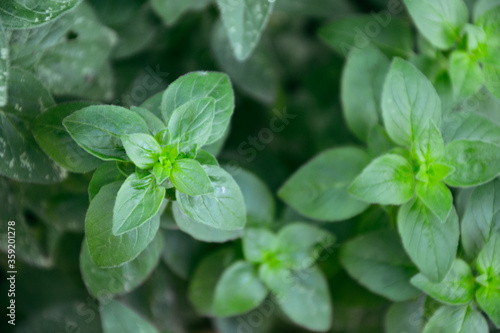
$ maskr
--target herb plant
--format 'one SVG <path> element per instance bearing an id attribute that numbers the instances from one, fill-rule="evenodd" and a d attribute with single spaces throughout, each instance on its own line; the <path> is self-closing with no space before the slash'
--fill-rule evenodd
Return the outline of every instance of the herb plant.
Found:
<path id="1" fill-rule="evenodd" d="M 1 332 L 183 333 L 190 332 L 246 333 L 290 332 L 487 333 L 500 329 L 500 2 L 496 0 L 108 0 L 5 0 L 0 3 L 0 245 L 6 315 Z"/>

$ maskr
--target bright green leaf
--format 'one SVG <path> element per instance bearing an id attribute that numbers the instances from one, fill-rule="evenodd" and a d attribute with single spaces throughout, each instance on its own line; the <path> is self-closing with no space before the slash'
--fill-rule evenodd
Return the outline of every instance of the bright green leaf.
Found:
<path id="1" fill-rule="evenodd" d="M 207 143 L 208 144 L 212 143 L 223 137 L 234 109 L 234 95 L 229 77 L 226 74 L 214 72 L 194 72 L 185 75 L 174 81 L 165 91 L 162 96 L 161 105 L 161 113 L 163 118 L 167 123 L 175 109 L 187 103 L 205 97 L 212 97 L 215 101 L 214 112 L 214 116 L 211 133 Z"/>
<path id="2" fill-rule="evenodd" d="M 412 146 L 412 153 L 415 158 L 421 163 L 429 163 L 435 161 L 439 161 L 443 157 L 444 153 L 444 144 L 443 139 L 439 130 L 434 124 L 430 123 L 429 128 L 425 130 L 417 137 L 415 139 Z"/>
<path id="3" fill-rule="evenodd" d="M 459 235 L 459 231 L 458 216 L 453 208 L 446 221 L 442 221 L 417 198 L 400 207 L 397 219 L 398 229 L 401 236 L 404 248 L 413 261 L 424 275 L 430 280 L 434 282 L 439 282 L 443 280 L 448 273 L 456 257 Z"/>
<path id="4" fill-rule="evenodd" d="M 209 97 L 205 98 L 200 98 L 183 104 L 172 113 L 168 121 L 168 128 L 171 138 L 171 144 L 177 143 L 180 147 L 184 146 L 188 147 L 195 146 L 200 148 L 206 143 L 210 136 L 214 119 L 214 109 L 215 103 L 213 98 Z"/>
<path id="5" fill-rule="evenodd" d="M 452 209 L 453 205 L 453 197 L 451 191 L 440 181 L 426 181 L 428 182 L 417 181 L 416 192 L 421 201 L 442 221 L 445 221 L 448 217 Z"/>
<path id="6" fill-rule="evenodd" d="M 449 143 L 445 148 L 445 157 L 444 162 L 449 165 L 455 167 L 455 171 L 445 178 L 444 181 L 451 186 L 461 187 L 476 186 L 490 181 L 500 174 L 500 146 L 480 141 L 459 140 Z"/>
<path id="7" fill-rule="evenodd" d="M 130 231 L 142 225 L 155 216 L 158 212 L 165 195 L 165 189 L 157 185 L 155 178 L 151 175 L 139 178 L 136 173 L 132 173 L 125 181 L 118 192 L 116 197 L 116 201 L 113 207 L 113 226 L 112 230 L 114 235 L 119 235 Z"/>
<path id="8" fill-rule="evenodd" d="M 194 196 L 208 194 L 214 192 L 214 189 L 206 172 L 199 162 L 191 159 L 178 159 L 172 165 L 170 179 L 176 190 L 190 196 Z"/>
<path id="9" fill-rule="evenodd" d="M 433 124 L 439 127 L 441 122 L 441 101 L 435 89 L 429 80 L 413 65 L 397 57 L 392 64 L 384 84 L 382 100 L 382 108 L 385 127 L 389 135 L 393 141 L 401 145 L 409 146 L 422 135 L 424 131 L 429 130 L 429 124 Z"/>
<path id="10" fill-rule="evenodd" d="M 138 133 L 136 134 L 130 134 L 122 136 L 120 138 L 127 155 L 134 164 L 138 167 L 142 169 L 148 169 L 152 167 L 158 160 L 159 155 L 161 154 L 162 148 L 158 143 L 151 135 L 142 133 Z"/>
<path id="11" fill-rule="evenodd" d="M 159 217 L 158 215 L 143 224 L 137 228 L 117 236 L 112 233 L 113 221 L 113 213 L 112 208 L 115 204 L 115 198 L 122 184 L 121 182 L 116 182 L 103 186 L 91 202 L 86 217 L 85 232 L 90 254 L 93 262 L 100 267 L 115 267 L 132 260 L 140 254 L 153 239 L 159 227 Z"/>
<path id="12" fill-rule="evenodd" d="M 113 160 L 126 161 L 127 157 L 123 148 L 120 137 L 127 134 L 142 133 L 149 133 L 148 128 L 146 123 L 139 115 L 132 111 L 121 107 L 108 105 L 96 105 L 87 107 L 75 112 L 63 120 L 63 124 L 77 144 L 88 152 L 103 160 Z"/>
<path id="13" fill-rule="evenodd" d="M 411 165 L 406 159 L 399 155 L 393 154 L 386 154 L 372 161 L 353 182 L 348 189 L 350 194 L 361 200 L 372 203 L 377 203 L 386 205 L 390 204 L 397 205 L 405 203 L 413 197 L 415 181 L 413 174 L 413 169 Z"/>
<path id="14" fill-rule="evenodd" d="M 210 179 L 211 183 L 215 190 L 211 193 L 203 195 L 194 196 L 190 196 L 176 190 L 176 195 L 177 201 L 180 207 L 188 216 L 197 221 L 217 229 L 228 230 L 234 230 L 242 228 L 246 222 L 246 216 L 244 200 L 241 191 L 236 183 L 228 173 L 219 167 L 213 166 L 205 166 L 205 170 Z"/>
<path id="15" fill-rule="evenodd" d="M 479 305 L 486 313 L 489 317 L 494 323 L 498 329 L 500 326 L 500 289 L 481 287 L 476 291 L 476 300 Z"/>

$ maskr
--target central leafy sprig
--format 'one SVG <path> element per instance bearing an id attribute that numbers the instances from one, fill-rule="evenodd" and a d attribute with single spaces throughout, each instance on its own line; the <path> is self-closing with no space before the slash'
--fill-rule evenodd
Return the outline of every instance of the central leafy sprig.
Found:
<path id="1" fill-rule="evenodd" d="M 147 101 L 140 107 L 123 108 L 116 106 L 92 105 L 76 111 L 64 119 L 63 123 L 68 132 L 78 145 L 94 156 L 109 162 L 102 164 L 95 172 L 89 187 L 91 202 L 86 220 L 86 238 L 92 260 L 98 267 L 114 267 L 134 259 L 152 240 L 157 231 L 159 216 L 168 201 L 164 199 L 169 189 L 169 200 L 176 201 L 176 205 L 190 220 L 191 225 L 207 230 L 214 229 L 228 231 L 241 230 L 245 224 L 245 205 L 241 191 L 232 177 L 218 165 L 216 158 L 203 149 L 222 140 L 234 108 L 234 97 L 228 76 L 218 73 L 197 72 L 186 75 L 173 82 L 165 91 Z M 112 214 L 102 214 L 103 206 L 108 207 L 110 202 L 113 206 Z M 121 252 L 118 257 L 112 252 Z"/>

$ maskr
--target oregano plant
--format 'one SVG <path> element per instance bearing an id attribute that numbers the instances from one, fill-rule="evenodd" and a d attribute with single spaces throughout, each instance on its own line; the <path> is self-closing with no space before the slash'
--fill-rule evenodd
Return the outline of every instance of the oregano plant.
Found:
<path id="1" fill-rule="evenodd" d="M 0 249 L 2 308 L 1 332 L 183 333 L 360 332 L 409 333 L 492 333 L 500 330 L 500 1 L 494 0 L 71 0 L 5 0 L 0 2 Z"/>

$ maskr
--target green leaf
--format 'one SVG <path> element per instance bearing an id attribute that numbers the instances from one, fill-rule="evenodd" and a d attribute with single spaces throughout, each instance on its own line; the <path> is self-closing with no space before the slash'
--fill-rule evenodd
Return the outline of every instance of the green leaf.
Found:
<path id="1" fill-rule="evenodd" d="M 250 262 L 255 263 L 265 263 L 269 256 L 274 254 L 277 248 L 278 243 L 277 236 L 270 231 L 266 229 L 262 228 L 246 228 L 244 234 L 242 241 L 243 247 L 243 251 L 245 259 Z"/>
<path id="2" fill-rule="evenodd" d="M 349 193 L 359 199 L 367 202 L 387 205 L 391 204 L 398 205 L 405 203 L 413 197 L 415 183 L 412 166 L 404 157 L 394 154 L 387 154 L 373 160 L 352 183 L 348 189 Z"/>
<path id="3" fill-rule="evenodd" d="M 428 128 L 425 130 L 417 137 L 415 139 L 412 146 L 412 154 L 414 158 L 421 163 L 427 163 L 441 160 L 444 154 L 444 144 L 443 139 L 439 130 L 433 123 L 430 123 Z"/>
<path id="4" fill-rule="evenodd" d="M 214 156 L 210 153 L 204 150 L 199 150 L 196 155 L 195 160 L 201 164 L 204 165 L 208 165 L 219 166 L 219 164 L 215 156 Z"/>
<path id="5" fill-rule="evenodd" d="M 409 146 L 427 130 L 431 122 L 439 128 L 441 121 L 441 101 L 435 89 L 429 80 L 413 65 L 397 57 L 392 64 L 384 84 L 382 100 L 382 108 L 385 127 L 389 135 L 393 141 L 400 145 Z"/>
<path id="6" fill-rule="evenodd" d="M 262 273 L 263 265 L 259 274 L 260 276 L 268 274 L 267 278 L 263 279 L 267 286 L 274 294 L 276 302 L 287 317 L 295 324 L 312 331 L 328 331 L 332 324 L 332 306 L 329 292 L 327 282 L 322 272 L 315 265 L 305 270 L 295 272 L 288 270 L 271 270 L 266 273 Z"/>
<path id="7" fill-rule="evenodd" d="M 178 159 L 172 165 L 170 179 L 175 188 L 179 191 L 187 195 L 192 196 L 202 195 L 206 194 L 213 193 L 214 189 L 207 174 L 199 162 L 191 159 Z"/>
<path id="8" fill-rule="evenodd" d="M 468 53 L 464 51 L 454 51 L 450 58 L 449 71 L 454 93 L 458 98 L 463 99 L 473 95 L 479 91 L 483 84 L 484 78 L 483 71 L 479 63 Z"/>
<path id="9" fill-rule="evenodd" d="M 479 254 L 477 260 L 477 267 L 480 273 L 487 274 L 487 278 L 492 278 L 500 275 L 500 233 L 494 232 L 490 237 L 488 241 L 485 245 Z"/>
<path id="10" fill-rule="evenodd" d="M 447 184 L 451 186 L 461 187 L 476 186 L 490 181 L 500 174 L 500 146 L 480 141 L 459 140 L 449 143 L 445 148 L 445 156 L 444 163 L 454 167 L 455 171 L 444 179 Z"/>
<path id="11" fill-rule="evenodd" d="M 168 122 L 168 129 L 171 136 L 171 144 L 177 143 L 180 147 L 184 146 L 188 147 L 193 146 L 201 147 L 206 143 L 210 136 L 214 119 L 214 110 L 215 102 L 213 98 L 209 97 L 205 98 L 200 98 L 183 104 L 172 113 Z"/>
<path id="12" fill-rule="evenodd" d="M 375 46 L 389 56 L 396 56 L 407 57 L 413 53 L 412 48 L 412 38 L 410 26 L 404 21 L 389 14 L 390 20 L 386 15 L 380 14 L 373 14 L 371 15 L 360 15 L 352 16 L 335 20 L 321 27 L 318 33 L 321 39 L 341 55 L 347 56 L 350 51 L 359 52 L 370 44 Z M 379 32 L 374 35 L 374 30 Z"/>
<path id="13" fill-rule="evenodd" d="M 367 141 L 370 130 L 373 126 L 379 124 L 381 119 L 380 99 L 381 99 L 383 83 L 390 65 L 388 58 L 380 50 L 370 46 L 358 52 L 353 52 L 349 54 L 343 72 L 342 78 L 341 99 L 343 107 L 343 114 L 350 129 L 360 140 Z M 360 95 L 368 97 L 363 99 L 359 98 Z"/>
<path id="14" fill-rule="evenodd" d="M 435 46 L 441 49 L 450 49 L 460 38 L 460 34 L 461 30 L 468 21 L 468 10 L 463 0 L 441 0 L 437 1 L 429 0 L 403 0 L 413 20 L 421 33 Z"/>
<path id="15" fill-rule="evenodd" d="M 100 165 L 96 170 L 93 175 L 88 187 L 89 198 L 91 202 L 95 196 L 100 190 L 104 186 L 108 184 L 112 183 L 116 181 L 124 181 L 126 178 L 119 170 L 115 162 L 107 162 Z"/>
<path id="16" fill-rule="evenodd" d="M 191 218 L 185 213 L 182 211 L 177 202 L 174 202 L 172 208 L 175 221 L 180 230 L 181 230 L 193 237 L 194 239 L 205 242 L 210 242 L 221 243 L 240 238 L 243 234 L 243 228 L 232 230 L 222 230 L 199 222 Z"/>
<path id="17" fill-rule="evenodd" d="M 488 240 L 495 232 L 500 232 L 500 178 L 474 189 L 467 204 L 461 223 L 462 232 L 461 234 L 462 244 L 469 258 L 476 258 L 477 256 Z"/>
<path id="18" fill-rule="evenodd" d="M 158 212 L 165 195 L 165 188 L 158 186 L 153 175 L 148 175 L 139 179 L 136 173 L 132 173 L 125 181 L 118 192 L 116 197 L 116 201 L 113 207 L 113 226 L 112 230 L 114 235 L 119 235 L 130 231 L 142 225 L 155 216 Z"/>
<path id="19" fill-rule="evenodd" d="M 482 309 L 489 317 L 493 322 L 497 328 L 500 328 L 500 291 L 497 287 L 496 289 L 492 288 L 480 287 L 476 293 L 476 300 L 479 305 Z"/>
<path id="20" fill-rule="evenodd" d="M 175 110 L 186 103 L 202 98 L 211 97 L 215 100 L 214 111 L 214 117 L 210 136 L 206 144 L 212 143 L 223 137 L 234 109 L 234 95 L 229 78 L 226 74 L 214 72 L 194 72 L 185 75 L 174 81 L 165 91 L 162 96 L 161 107 L 161 114 L 166 123 Z"/>
<path id="21" fill-rule="evenodd" d="M 320 228 L 303 223 L 292 223 L 281 229 L 277 236 L 277 248 L 278 254 L 277 258 L 282 266 L 296 270 L 300 270 L 308 268 L 316 261 L 323 251 L 333 245 L 336 239 L 334 235 Z"/>
<path id="22" fill-rule="evenodd" d="M 275 220 L 276 210 L 275 201 L 271 191 L 264 182 L 251 172 L 241 168 L 235 169 L 228 166 L 226 169 L 231 175 L 241 189 L 245 201 L 247 220 L 247 225 L 260 226 L 269 225 Z"/>
<path id="23" fill-rule="evenodd" d="M 154 10 L 163 20 L 167 25 L 173 25 L 182 15 L 188 11 L 195 10 L 200 10 L 207 6 L 212 0 L 171 0 L 167 1 L 161 0 L 152 0 L 151 5 Z"/>
<path id="24" fill-rule="evenodd" d="M 403 301 L 411 299 L 419 295 L 419 291 L 410 284 L 410 279 L 417 271 L 406 254 L 396 233 L 392 231 L 383 230 L 360 236 L 347 242 L 342 246 L 340 254 L 340 259 L 343 266 L 354 279 L 374 293 L 381 295 L 393 301 Z"/>
<path id="25" fill-rule="evenodd" d="M 430 280 L 434 282 L 439 282 L 443 280 L 448 273 L 456 257 L 459 235 L 459 230 L 458 217 L 454 208 L 445 222 L 442 221 L 418 199 L 414 199 L 401 207 L 397 217 L 398 229 L 402 239 L 403 245 L 406 251 L 423 274 Z"/>
<path id="26" fill-rule="evenodd" d="M 112 208 L 115 204 L 115 198 L 122 184 L 121 182 L 114 182 L 114 183 L 103 186 L 91 202 L 86 217 L 85 232 L 90 254 L 93 262 L 100 267 L 115 267 L 125 263 L 134 259 L 140 254 L 153 239 L 159 227 L 159 217 L 158 215 L 149 220 L 137 228 L 117 236 L 113 235 L 112 231 L 113 223 L 113 213 Z"/>
<path id="27" fill-rule="evenodd" d="M 113 97 L 114 79 L 113 73 L 108 59 L 116 40 L 116 36 L 114 32 L 101 23 L 88 2 L 83 3 L 57 20 L 49 23 L 40 28 L 27 30 L 13 30 L 10 42 L 11 64 L 30 69 L 46 86 L 52 94 L 71 96 L 94 100 L 109 100 Z M 52 6 L 57 7 L 52 2 Z"/>
<path id="28" fill-rule="evenodd" d="M 245 313 L 255 308 L 266 298 L 268 291 L 259 279 L 256 269 L 252 264 L 242 261 L 237 261 L 225 270 L 217 284 L 214 297 L 214 312 L 216 316 L 227 317 Z"/>
<path id="29" fill-rule="evenodd" d="M 150 131 L 153 135 L 154 136 L 159 132 L 166 128 L 166 126 L 161 119 L 157 117 L 154 113 L 145 108 L 141 107 L 131 106 L 130 109 L 138 114 L 143 118 L 147 125 Z"/>
<path id="30" fill-rule="evenodd" d="M 438 309 L 430 319 L 424 328 L 423 333 L 460 333 L 464 332 L 471 333 L 489 333 L 488 325 L 482 314 L 468 305 L 463 306 L 444 306 Z"/>
<path id="31" fill-rule="evenodd" d="M 103 160 L 110 160 L 127 161 L 127 157 L 124 149 L 122 145 L 120 137 L 127 134 L 142 133 L 148 133 L 148 127 L 144 120 L 134 112 L 121 107 L 108 105 L 96 105 L 87 107 L 75 112 L 63 120 L 63 125 L 78 145 L 90 153 Z"/>
<path id="32" fill-rule="evenodd" d="M 486 63 L 483 66 L 484 76 L 484 80 L 485 84 L 488 89 L 495 97 L 500 98 L 500 65 L 496 64 L 492 64 Z"/>
<path id="33" fill-rule="evenodd" d="M 323 221 L 338 221 L 347 219 L 357 215 L 367 208 L 367 204 L 351 196 L 347 191 L 347 187 L 369 162 L 369 156 L 361 149 L 349 147 L 326 150 L 315 157 L 291 176 L 278 192 L 278 196 L 304 216 Z"/>
<path id="34" fill-rule="evenodd" d="M 83 280 L 90 294 L 97 298 L 107 298 L 113 295 L 121 294 L 129 292 L 139 286 L 150 274 L 155 268 L 159 261 L 162 247 L 161 235 L 157 235 L 153 241 L 135 259 L 115 268 L 101 268 L 92 261 L 86 240 L 84 240 L 80 256 L 80 268 Z"/>
<path id="35" fill-rule="evenodd" d="M 120 138 L 127 155 L 134 164 L 138 167 L 142 169 L 150 169 L 158 160 L 159 155 L 161 154 L 162 148 L 155 139 L 151 135 L 142 133 L 135 134 L 130 134 L 121 136 Z"/>
<path id="36" fill-rule="evenodd" d="M 0 108 L 6 105 L 8 96 L 7 91 L 8 87 L 7 82 L 8 78 L 9 64 L 8 38 L 2 23 L 0 20 Z"/>
<path id="37" fill-rule="evenodd" d="M 107 300 L 100 303 L 100 311 L 103 328 L 103 333 L 158 333 L 159 331 L 151 324 L 130 308 L 115 300 Z"/>
<path id="38" fill-rule="evenodd" d="M 91 103 L 74 102 L 57 105 L 40 114 L 36 119 L 33 131 L 36 140 L 45 153 L 51 157 L 58 165 L 72 172 L 79 173 L 85 173 L 94 169 L 101 164 L 100 160 L 89 154 L 75 143 L 62 124 L 63 119 L 75 111 L 91 105 Z"/>
<path id="39" fill-rule="evenodd" d="M 453 141 L 463 140 L 476 141 L 481 141 L 500 145 L 500 126 L 493 122 L 489 119 L 479 114 L 467 112 L 456 112 L 450 114 L 443 119 L 442 128 L 442 132 L 445 143 L 449 143 Z"/>
<path id="40" fill-rule="evenodd" d="M 411 279 L 412 284 L 437 300 L 444 303 L 453 305 L 462 304 L 467 304 L 472 298 L 474 294 L 474 280 L 469 265 L 461 259 L 456 259 L 451 269 L 442 281 L 437 283 L 429 280 L 426 276 L 421 273 L 418 274 Z"/>
<path id="41" fill-rule="evenodd" d="M 14 0 L 4 0 L 0 9 L 0 18 L 4 26 L 9 29 L 24 29 L 37 27 L 57 18 L 80 4 L 81 0 L 66 0 L 58 5 L 50 2 L 40 2 L 35 6 L 26 5 L 24 1 Z"/>
<path id="42" fill-rule="evenodd" d="M 434 213 L 441 221 L 445 221 L 448 217 L 452 209 L 453 205 L 453 197 L 451 191 L 440 181 L 431 181 L 433 180 L 425 182 L 421 181 L 417 181 L 416 192 L 421 201 L 426 205 L 428 209 Z"/>
<path id="43" fill-rule="evenodd" d="M 251 55 L 257 44 L 266 25 L 274 6 L 274 1 L 262 0 L 248 0 L 244 1 L 236 0 L 217 0 L 217 2 L 225 28 L 233 49 L 236 58 L 240 61 L 244 61 Z"/>
<path id="44" fill-rule="evenodd" d="M 279 83 L 279 79 L 275 61 L 273 54 L 266 43 L 260 43 L 253 52 L 251 56 L 243 62 L 239 61 L 235 56 L 227 34 L 223 26 L 222 22 L 217 22 L 213 29 L 211 39 L 211 48 L 217 62 L 221 69 L 228 74 L 234 84 L 247 94 L 266 104 L 272 104 L 277 95 Z"/>
<path id="45" fill-rule="evenodd" d="M 412 333 L 421 333 L 424 325 L 425 300 L 426 300 L 425 296 L 422 296 L 417 299 L 410 301 L 392 304 L 385 316 L 385 333 L 399 333 L 403 332 Z"/>
<path id="46" fill-rule="evenodd" d="M 0 108 L 0 174 L 15 180 L 24 182 L 47 183 L 56 183 L 62 181 L 67 173 L 45 155 L 36 142 L 31 131 L 33 119 L 50 107 L 54 106 L 54 101 L 44 86 L 31 74 L 15 67 L 11 67 L 9 71 L 8 84 L 8 104 Z"/>
<path id="47" fill-rule="evenodd" d="M 216 287 L 221 276 L 226 269 L 228 267 L 233 263 L 235 258 L 233 250 L 229 248 L 225 248 L 212 253 L 205 257 L 200 263 L 196 269 L 190 281 L 188 296 L 195 309 L 201 314 L 206 315 L 213 316 L 214 312 L 214 300 Z"/>
<path id="48" fill-rule="evenodd" d="M 188 216 L 197 221 L 217 229 L 228 230 L 234 230 L 242 228 L 246 224 L 245 209 L 245 205 L 243 196 L 237 184 L 227 172 L 220 168 L 215 166 L 205 166 L 205 170 L 210 179 L 211 184 L 215 189 L 213 193 L 195 196 L 190 196 L 179 191 L 176 191 L 176 195 L 177 201 L 180 207 Z"/>

